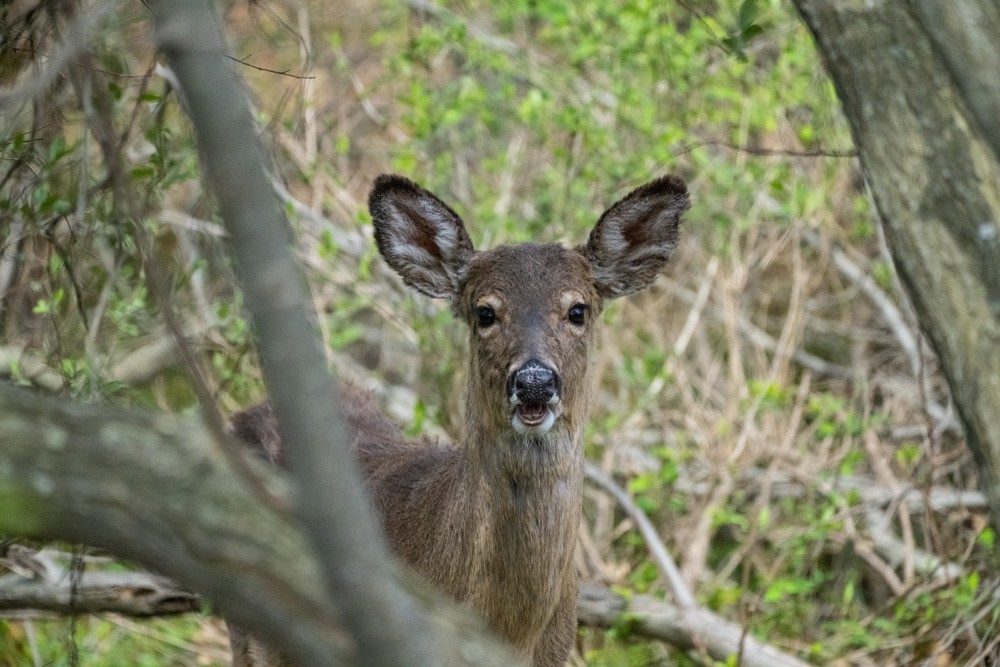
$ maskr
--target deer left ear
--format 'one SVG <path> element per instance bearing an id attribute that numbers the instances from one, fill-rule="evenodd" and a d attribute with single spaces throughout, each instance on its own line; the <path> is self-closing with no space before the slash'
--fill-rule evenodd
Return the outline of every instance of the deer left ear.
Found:
<path id="1" fill-rule="evenodd" d="M 577 248 L 591 263 L 598 293 L 604 298 L 613 298 L 633 293 L 650 285 L 669 258 L 677 244 L 678 230 L 682 215 L 690 206 L 687 188 L 682 180 L 675 176 L 665 176 L 638 188 L 613 205 L 603 213 L 593 229 L 586 244 Z"/>

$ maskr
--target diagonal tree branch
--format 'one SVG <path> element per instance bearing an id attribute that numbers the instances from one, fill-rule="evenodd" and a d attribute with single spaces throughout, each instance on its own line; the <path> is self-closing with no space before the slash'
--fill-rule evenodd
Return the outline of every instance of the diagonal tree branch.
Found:
<path id="1" fill-rule="evenodd" d="M 296 513 L 317 553 L 329 594 L 343 605 L 342 621 L 358 645 L 358 654 L 374 665 L 425 665 L 438 663 L 434 635 L 408 596 L 400 590 L 396 573 L 350 453 L 351 438 L 338 407 L 336 388 L 327 370 L 304 279 L 293 258 L 290 230 L 264 167 L 266 163 L 239 77 L 228 59 L 217 17 L 208 4 L 197 0 L 152 3 L 156 41 L 178 79 L 198 136 L 206 175 L 217 196 L 230 237 L 236 267 L 258 343 L 266 385 L 277 415 L 288 466 L 297 482 Z"/>

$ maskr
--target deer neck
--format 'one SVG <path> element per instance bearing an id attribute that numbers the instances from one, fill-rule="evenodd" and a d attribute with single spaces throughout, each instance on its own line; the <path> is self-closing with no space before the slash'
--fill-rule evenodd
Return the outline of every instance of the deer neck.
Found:
<path id="1" fill-rule="evenodd" d="M 496 540 L 486 540 L 502 548 L 514 545 L 526 551 L 537 550 L 542 557 L 562 558 L 565 553 L 548 553 L 552 550 L 571 553 L 575 542 L 581 508 L 583 469 L 582 424 L 567 419 L 559 420 L 548 433 L 534 435 L 517 433 L 508 423 L 485 424 L 474 419 L 467 419 L 464 437 L 464 483 L 470 496 L 483 500 L 478 506 L 483 513 L 473 522 L 491 524 Z M 469 414 L 476 414 L 475 405 L 470 405 Z"/>
<path id="2" fill-rule="evenodd" d="M 509 428 L 499 434 L 467 425 L 463 450 L 462 497 L 476 499 L 466 507 L 463 570 L 472 582 L 466 598 L 499 634 L 509 639 L 518 651 L 526 651 L 537 642 L 559 600 L 575 594 L 576 578 L 573 557 L 580 523 L 583 469 L 582 429 L 559 423 L 548 433 L 538 436 L 522 435 Z"/>

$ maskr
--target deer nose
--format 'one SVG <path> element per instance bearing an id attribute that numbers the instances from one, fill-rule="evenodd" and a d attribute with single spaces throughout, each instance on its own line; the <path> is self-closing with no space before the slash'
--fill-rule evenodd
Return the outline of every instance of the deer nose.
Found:
<path id="1" fill-rule="evenodd" d="M 537 359 L 529 359 L 516 371 L 512 373 L 508 381 L 508 394 L 512 403 L 526 405 L 543 405 L 556 402 L 559 398 L 559 377 L 553 369 Z"/>

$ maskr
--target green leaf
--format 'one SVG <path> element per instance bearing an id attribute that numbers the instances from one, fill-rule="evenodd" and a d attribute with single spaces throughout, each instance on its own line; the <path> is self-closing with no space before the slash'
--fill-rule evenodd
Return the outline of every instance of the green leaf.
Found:
<path id="1" fill-rule="evenodd" d="M 741 36 L 744 42 L 748 42 L 765 31 L 763 29 L 759 24 L 755 23 L 745 27 L 741 33 Z"/>
<path id="2" fill-rule="evenodd" d="M 737 24 L 741 32 L 745 33 L 746 29 L 753 25 L 758 13 L 757 0 L 744 0 L 741 5 L 738 11 Z"/>
<path id="3" fill-rule="evenodd" d="M 983 547 L 988 550 L 993 550 L 995 543 L 995 534 L 992 528 L 987 527 L 978 535 L 977 542 Z"/>
<path id="4" fill-rule="evenodd" d="M 652 488 L 653 484 L 653 479 L 651 475 L 645 474 L 634 477 L 629 481 L 628 486 L 629 490 L 634 494 L 644 492 Z"/>
<path id="5" fill-rule="evenodd" d="M 658 503 L 650 496 L 643 494 L 635 497 L 635 503 L 641 510 L 647 514 L 651 514 L 657 511 L 658 507 Z"/>

